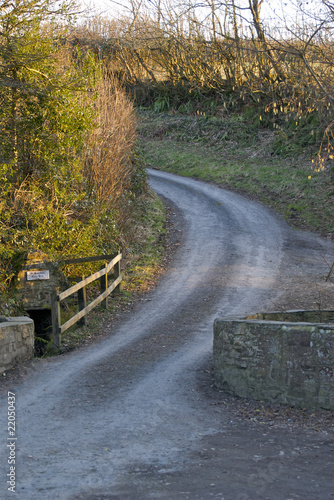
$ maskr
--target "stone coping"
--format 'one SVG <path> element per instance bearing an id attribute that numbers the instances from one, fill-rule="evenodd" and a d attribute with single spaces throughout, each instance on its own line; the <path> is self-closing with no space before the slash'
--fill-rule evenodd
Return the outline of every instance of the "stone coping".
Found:
<path id="1" fill-rule="evenodd" d="M 33 323 L 33 320 L 30 318 L 26 316 L 21 316 L 19 317 L 0 317 L 0 329 L 2 325 L 3 326 L 9 326 L 8 323 L 10 323 L 10 325 L 22 324 L 29 323 Z"/>
<path id="2" fill-rule="evenodd" d="M 223 321 L 231 321 L 254 322 L 260 323 L 263 322 L 275 323 L 308 324 L 313 324 L 330 326 L 334 326 L 334 310 L 325 310 L 321 311 L 315 310 L 290 310 L 286 311 L 274 311 L 257 313 L 253 313 L 244 317 L 236 316 L 221 316 L 216 319 Z"/>

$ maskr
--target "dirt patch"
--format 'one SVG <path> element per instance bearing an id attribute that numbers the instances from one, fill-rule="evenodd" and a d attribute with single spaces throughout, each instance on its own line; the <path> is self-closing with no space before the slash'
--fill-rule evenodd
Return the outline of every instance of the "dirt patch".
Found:
<path id="1" fill-rule="evenodd" d="M 234 421 L 254 423 L 258 426 L 291 430 L 295 428 L 306 431 L 312 431 L 330 433 L 334 433 L 334 411 L 322 410 L 300 409 L 282 405 L 262 401 L 258 401 L 248 398 L 241 398 L 231 395 L 227 391 L 218 389 L 214 383 L 213 366 L 210 359 L 207 364 L 197 370 L 197 378 L 198 388 L 200 392 L 207 400 L 208 405 L 215 406 L 222 409 L 222 413 L 228 411 L 233 417 Z"/>

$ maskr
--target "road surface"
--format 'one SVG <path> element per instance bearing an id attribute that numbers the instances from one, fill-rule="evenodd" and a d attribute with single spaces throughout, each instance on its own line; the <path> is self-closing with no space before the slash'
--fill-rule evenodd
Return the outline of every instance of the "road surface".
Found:
<path id="1" fill-rule="evenodd" d="M 160 280 L 156 288 L 114 327 L 107 338 L 93 345 L 59 357 L 35 361 L 28 375 L 15 383 L 4 382 L 1 397 L 0 434 L 0 498 L 25 500 L 172 499 L 232 500 L 285 499 L 334 499 L 333 474 L 334 469 L 333 432 L 305 432 L 300 428 L 260 426 L 250 421 L 234 421 L 233 413 L 224 403 L 223 395 L 214 389 L 209 371 L 213 337 L 213 321 L 219 315 L 239 315 L 271 309 L 287 291 L 293 279 L 310 280 L 318 270 L 326 275 L 326 265 L 321 256 L 334 260 L 333 244 L 309 234 L 294 231 L 269 210 L 238 195 L 201 182 L 151 170 L 150 181 L 153 189 L 175 206 L 174 236 L 180 243 L 168 271 Z M 17 410 L 17 440 L 15 444 L 15 494 L 8 490 L 10 443 L 7 431 L 7 390 L 15 394 Z"/>

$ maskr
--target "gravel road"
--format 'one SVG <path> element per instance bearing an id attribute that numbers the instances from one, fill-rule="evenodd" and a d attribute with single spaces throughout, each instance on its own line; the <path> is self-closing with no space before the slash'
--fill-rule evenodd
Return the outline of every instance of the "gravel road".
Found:
<path id="1" fill-rule="evenodd" d="M 334 244 L 310 234 L 293 230 L 274 214 L 259 204 L 211 185 L 161 172 L 150 170 L 150 181 L 154 190 L 172 204 L 175 254 L 168 270 L 153 290 L 119 321 L 108 327 L 109 335 L 99 342 L 55 358 L 35 360 L 29 365 L 25 376 L 2 381 L 0 424 L 0 498 L 25 500 L 172 499 L 232 500 L 285 499 L 321 500 L 334 498 L 334 456 L 333 427 L 331 423 L 317 431 L 301 425 L 260 423 L 253 418 L 237 418 L 231 398 L 212 387 L 211 358 L 214 319 L 219 315 L 239 315 L 282 307 L 292 308 L 317 303 L 320 293 L 324 303 L 334 296 L 329 283 L 323 283 L 328 270 L 326 262 L 334 261 Z M 15 494 L 8 490 L 9 454 L 7 426 L 7 390 L 15 393 L 17 412 L 17 440 L 15 444 Z"/>

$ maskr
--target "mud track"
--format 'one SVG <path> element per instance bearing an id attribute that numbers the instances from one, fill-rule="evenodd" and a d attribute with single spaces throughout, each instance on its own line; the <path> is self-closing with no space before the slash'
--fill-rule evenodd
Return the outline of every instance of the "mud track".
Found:
<path id="1" fill-rule="evenodd" d="M 267 209 L 238 195 L 207 184 L 150 170 L 151 186 L 175 206 L 174 234 L 178 247 L 168 270 L 151 293 L 120 321 L 108 327 L 108 336 L 100 342 L 56 358 L 33 361 L 25 377 L 2 382 L 0 425 L 0 498 L 25 500 L 172 499 L 231 500 L 286 499 L 321 500 L 334 498 L 333 477 L 334 466 L 333 415 L 327 412 L 319 429 L 301 424 L 291 425 L 291 417 L 277 422 L 274 415 L 260 421 L 244 409 L 242 413 L 238 401 L 212 387 L 211 359 L 213 319 L 219 315 L 239 315 L 266 310 L 315 306 L 321 295 L 324 307 L 332 306 L 333 284 L 323 282 L 329 268 L 326 263 L 334 260 L 334 244 L 310 234 L 294 231 Z M 7 389 L 15 393 L 17 408 L 16 495 L 8 491 Z"/>

